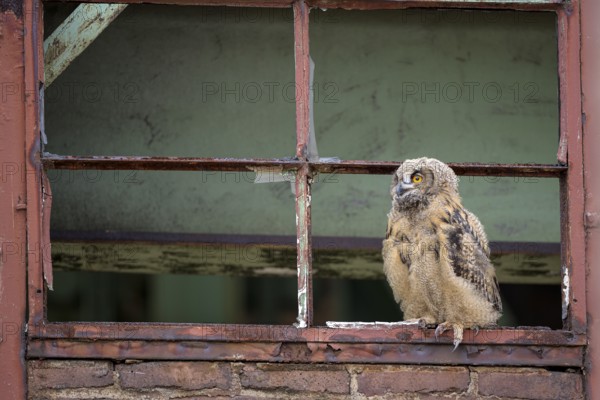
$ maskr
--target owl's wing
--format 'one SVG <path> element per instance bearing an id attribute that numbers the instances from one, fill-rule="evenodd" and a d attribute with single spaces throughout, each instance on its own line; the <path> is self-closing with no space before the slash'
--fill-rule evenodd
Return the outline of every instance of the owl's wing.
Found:
<path id="1" fill-rule="evenodd" d="M 478 218 L 468 210 L 464 209 L 466 225 L 470 227 L 473 233 L 475 239 L 480 245 L 488 257 L 490 256 L 489 242 L 486 235 L 482 225 Z"/>
<path id="2" fill-rule="evenodd" d="M 396 240 L 395 236 L 397 232 L 397 228 L 391 220 L 389 220 L 386 232 L 386 238 L 383 242 L 382 251 L 383 263 L 383 270 L 387 280 L 393 292 L 394 298 L 396 302 L 401 303 L 407 296 L 409 292 L 408 283 L 408 275 L 411 264 L 410 253 L 410 248 L 402 245 L 401 241 Z"/>
<path id="3" fill-rule="evenodd" d="M 412 249 L 408 240 L 405 235 L 401 235 L 400 244 L 396 238 L 397 230 L 398 229 L 394 229 L 394 225 L 389 219 L 386 230 L 386 235 L 385 239 L 383 243 L 383 250 L 384 262 L 388 254 L 392 251 L 397 253 L 398 257 L 401 262 L 406 268 L 410 268 L 411 264 L 410 256 L 412 251 Z"/>
<path id="4" fill-rule="evenodd" d="M 489 259 L 489 245 L 481 224 L 475 216 L 466 210 L 462 209 L 455 209 L 451 215 L 449 227 L 446 231 L 448 260 L 456 276 L 460 277 L 471 283 L 478 292 L 493 305 L 494 309 L 501 312 L 502 308 L 498 284 L 494 269 Z"/>

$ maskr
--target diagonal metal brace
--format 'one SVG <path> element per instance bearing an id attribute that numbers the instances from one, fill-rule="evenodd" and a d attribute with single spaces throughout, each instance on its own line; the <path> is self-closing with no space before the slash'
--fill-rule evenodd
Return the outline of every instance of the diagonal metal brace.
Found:
<path id="1" fill-rule="evenodd" d="M 88 3 L 79 5 L 44 42 L 45 76 L 45 86 L 47 87 L 69 66 L 72 61 L 88 47 L 117 16 L 126 8 L 127 4 Z"/>

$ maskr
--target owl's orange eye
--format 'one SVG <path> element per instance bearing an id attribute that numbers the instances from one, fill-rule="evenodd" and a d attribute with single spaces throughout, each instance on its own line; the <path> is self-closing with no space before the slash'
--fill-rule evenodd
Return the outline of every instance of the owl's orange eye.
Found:
<path id="1" fill-rule="evenodd" d="M 416 174 L 412 176 L 412 182 L 416 184 L 421 183 L 423 180 L 423 176 L 420 174 Z"/>

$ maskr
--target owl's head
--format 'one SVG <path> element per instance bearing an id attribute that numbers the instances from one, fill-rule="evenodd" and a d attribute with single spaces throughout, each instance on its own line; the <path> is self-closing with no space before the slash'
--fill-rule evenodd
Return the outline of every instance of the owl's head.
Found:
<path id="1" fill-rule="evenodd" d="M 400 166 L 394 174 L 390 191 L 393 207 L 397 209 L 403 209 L 427 206 L 434 197 L 444 193 L 457 196 L 458 194 L 458 179 L 453 170 L 446 164 L 436 159 L 423 157 L 417 159 L 405 160 Z"/>

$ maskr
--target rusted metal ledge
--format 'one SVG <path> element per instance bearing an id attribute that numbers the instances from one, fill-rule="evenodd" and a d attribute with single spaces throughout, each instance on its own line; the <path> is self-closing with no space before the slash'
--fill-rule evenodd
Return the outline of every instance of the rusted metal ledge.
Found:
<path id="1" fill-rule="evenodd" d="M 111 4 L 115 3 L 122 4 L 141 4 L 145 3 L 150 4 L 158 4 L 192 6 L 221 6 L 244 7 L 278 8 L 287 8 L 292 6 L 293 0 L 86 0 L 86 3 L 104 3 Z M 81 0 L 44 0 L 44 3 L 54 2 L 81 3 Z"/>
<path id="2" fill-rule="evenodd" d="M 72 169 L 76 170 L 83 169 L 108 170 L 167 170 L 190 171 L 246 171 L 254 169 L 270 169 L 295 170 L 301 167 L 304 163 L 294 160 L 266 159 L 241 159 L 219 158 L 151 157 L 121 156 L 64 156 L 45 153 L 42 158 L 43 165 L 47 169 Z"/>
<path id="3" fill-rule="evenodd" d="M 562 165 L 540 164 L 497 164 L 475 163 L 447 163 L 457 175 L 466 176 L 499 176 L 522 177 L 538 177 L 559 178 L 567 171 L 567 167 Z M 401 162 L 387 161 L 346 160 L 338 162 L 319 162 L 311 163 L 311 166 L 315 172 L 326 173 L 359 174 L 392 174 L 399 166 Z"/>
<path id="4" fill-rule="evenodd" d="M 154 341 L 177 341 L 236 342 L 245 341 L 268 342 L 364 343 L 421 344 L 445 344 L 452 345 L 452 332 L 446 332 L 437 341 L 433 329 L 422 329 L 414 325 L 388 326 L 365 328 L 332 328 L 324 326 L 317 326 L 306 328 L 299 328 L 293 325 L 202 324 L 85 322 L 75 322 L 59 323 L 48 322 L 28 327 L 28 334 L 31 339 L 69 339 L 90 341 L 103 340 L 112 340 L 131 341 L 135 340 Z M 484 345 L 488 344 L 522 346 L 583 346 L 587 343 L 585 335 L 562 330 L 553 330 L 537 327 L 503 327 L 494 329 L 482 329 L 477 333 L 470 329 L 465 330 L 463 344 L 468 345 Z"/>
<path id="5" fill-rule="evenodd" d="M 283 342 L 277 343 L 253 342 L 242 343 L 189 341 L 130 341 L 108 340 L 97 341 L 56 339 L 44 340 L 37 339 L 29 341 L 27 354 L 29 358 L 77 358 L 122 360 L 126 359 L 239 361 L 242 354 L 244 361 L 264 362 L 374 363 L 397 364 L 527 366 L 581 367 L 582 363 L 584 347 L 578 347 L 491 345 L 461 345 L 456 351 L 452 351 L 452 345 L 395 344 L 367 343 L 316 343 L 312 342 L 298 343 Z"/>
<path id="6" fill-rule="evenodd" d="M 194 360 L 237 360 L 242 353 L 245 361 L 296 362 L 330 362 L 409 363 L 487 365 L 509 365 L 582 366 L 585 340 L 585 335 L 575 335 L 570 332 L 531 328 L 512 328 L 481 330 L 477 335 L 472 330 L 466 330 L 463 342 L 454 353 L 451 334 L 446 333 L 436 341 L 433 328 L 424 330 L 413 326 L 349 329 L 318 327 L 299 329 L 291 325 L 262 326 L 256 325 L 107 323 L 50 323 L 42 326 L 30 326 L 29 333 L 28 357 L 35 358 L 181 359 Z"/>

